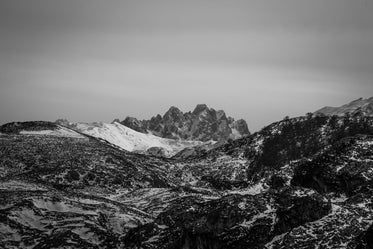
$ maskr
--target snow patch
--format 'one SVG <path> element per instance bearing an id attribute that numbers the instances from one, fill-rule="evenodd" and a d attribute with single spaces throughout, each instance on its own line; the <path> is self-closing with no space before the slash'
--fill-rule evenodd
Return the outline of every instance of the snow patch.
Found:
<path id="1" fill-rule="evenodd" d="M 235 190 L 227 192 L 230 194 L 250 195 L 255 195 L 259 194 L 263 192 L 267 189 L 267 187 L 262 181 L 248 188 Z"/>
<path id="2" fill-rule="evenodd" d="M 146 134 L 138 132 L 116 122 L 111 124 L 105 123 L 94 123 L 90 124 L 86 123 L 78 123 L 74 124 L 77 130 L 85 134 L 98 138 L 102 139 L 108 142 L 128 151 L 145 151 L 152 147 L 158 147 L 162 148 L 166 150 L 166 155 L 171 156 L 188 147 L 191 147 L 203 144 L 203 142 L 198 141 L 178 140 L 161 138 L 151 134 Z"/>
<path id="3" fill-rule="evenodd" d="M 85 210 L 81 208 L 75 207 L 71 205 L 61 201 L 54 202 L 47 200 L 38 199 L 34 199 L 33 202 L 34 204 L 37 208 L 49 211 L 56 212 L 62 212 L 66 213 L 68 212 L 80 214 L 89 215 L 97 215 L 97 213 L 91 210 Z"/>
<path id="4" fill-rule="evenodd" d="M 246 227 L 251 228 L 254 223 L 258 220 L 264 218 L 266 218 L 271 217 L 273 221 L 275 221 L 276 215 L 276 209 L 272 207 L 273 206 L 267 204 L 266 207 L 267 209 L 263 212 L 256 214 L 248 221 L 246 221 L 246 220 L 239 225 Z M 273 223 L 274 225 L 274 222 Z"/>

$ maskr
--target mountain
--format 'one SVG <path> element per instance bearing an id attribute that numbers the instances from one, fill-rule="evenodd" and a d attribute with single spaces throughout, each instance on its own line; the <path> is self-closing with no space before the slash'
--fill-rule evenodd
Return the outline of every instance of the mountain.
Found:
<path id="1" fill-rule="evenodd" d="M 366 99 L 360 98 L 349 103 L 341 106 L 342 107 L 325 107 L 315 112 L 315 114 L 321 114 L 330 116 L 333 115 L 342 116 L 348 113 L 351 115 L 355 115 L 359 114 L 367 116 L 373 116 L 373 97 Z"/>
<path id="2" fill-rule="evenodd" d="M 58 123 L 81 133 L 102 139 L 125 150 L 133 152 L 145 153 L 160 156 L 164 156 L 169 157 L 174 155 L 187 147 L 190 147 L 213 144 L 211 143 L 204 143 L 200 141 L 180 140 L 162 138 L 151 134 L 146 134 L 138 132 L 117 122 L 114 122 L 110 124 L 101 122 L 91 123 L 72 123 L 65 120 L 57 120 Z"/>
<path id="3" fill-rule="evenodd" d="M 153 117 L 149 120 L 139 120 L 133 117 L 127 117 L 122 121 L 120 123 L 136 131 L 143 133 L 150 133 L 165 138 L 204 141 L 225 141 L 229 139 L 236 139 L 250 134 L 247 123 L 242 119 L 236 121 L 232 118 L 226 116 L 225 112 L 221 110 L 217 111 L 204 104 L 198 104 L 192 112 L 188 112 L 184 113 L 177 108 L 173 106 L 162 116 L 158 114 L 157 116 Z"/>
<path id="4" fill-rule="evenodd" d="M 127 198 L 125 203 L 116 201 L 116 196 L 126 193 L 131 189 L 146 188 L 171 188 L 177 184 L 167 173 L 168 162 L 154 157 L 149 157 L 120 150 L 108 143 L 90 136 L 80 135 L 66 129 L 69 132 L 59 133 L 61 129 L 56 123 L 44 122 L 28 122 L 26 123 L 13 123 L 0 127 L 0 248 L 117 248 L 120 244 L 119 238 L 124 233 L 134 227 L 152 220 L 151 215 L 138 209 L 131 202 L 134 198 Z"/>
<path id="5" fill-rule="evenodd" d="M 129 248 L 315 248 L 316 244 L 323 248 L 371 248 L 370 237 L 373 220 L 373 205 L 371 197 L 373 190 L 373 118 L 365 117 L 308 117 L 285 120 L 271 124 L 253 135 L 234 141 L 212 150 L 178 163 L 182 180 L 187 181 L 193 186 L 218 191 L 220 196 L 207 201 L 198 197 L 187 197 L 175 200 L 151 223 L 130 230 L 123 240 Z"/>
<path id="6" fill-rule="evenodd" d="M 198 150 L 188 155 L 180 152 L 172 158 L 156 157 L 128 152 L 106 141 L 59 124 L 46 122 L 13 123 L 0 126 L 0 248 L 153 248 L 166 249 L 281 248 L 344 248 L 365 249 L 372 248 L 373 212 L 373 117 L 361 115 L 329 116 L 308 115 L 275 122 L 252 134 L 235 140 L 230 140 L 218 147 L 210 150 Z"/>

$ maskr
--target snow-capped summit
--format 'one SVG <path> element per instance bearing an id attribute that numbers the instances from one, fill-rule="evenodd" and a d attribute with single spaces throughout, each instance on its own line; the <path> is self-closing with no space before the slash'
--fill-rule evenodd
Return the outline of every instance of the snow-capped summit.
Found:
<path id="1" fill-rule="evenodd" d="M 323 114 L 329 116 L 335 115 L 340 116 L 342 116 L 348 113 L 352 115 L 359 114 L 359 113 L 366 116 L 373 116 L 373 97 L 366 99 L 360 98 L 349 103 L 341 106 L 339 107 L 329 107 L 329 106 L 322 108 L 319 110 L 314 113 L 316 114 Z"/>

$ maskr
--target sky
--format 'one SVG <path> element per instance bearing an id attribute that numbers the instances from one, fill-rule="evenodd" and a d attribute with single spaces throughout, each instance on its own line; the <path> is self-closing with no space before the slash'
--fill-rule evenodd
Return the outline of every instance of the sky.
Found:
<path id="1" fill-rule="evenodd" d="M 360 97 L 373 97 L 373 0 L 187 0 L 117 0 L 0 0 L 0 124 L 15 121 L 68 119 L 72 121 L 90 122 L 95 121 L 111 122 L 115 118 L 124 119 L 127 115 L 145 119 L 166 112 L 170 106 L 176 106 L 185 112 L 193 109 L 197 104 L 204 103 L 217 110 L 222 109 L 231 117 L 246 119 L 250 130 L 255 131 L 286 116 L 299 116 L 326 106 L 339 106 Z"/>

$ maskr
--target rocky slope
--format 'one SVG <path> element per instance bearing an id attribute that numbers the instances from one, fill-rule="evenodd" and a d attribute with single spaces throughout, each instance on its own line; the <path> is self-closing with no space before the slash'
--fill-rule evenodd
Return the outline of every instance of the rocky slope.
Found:
<path id="1" fill-rule="evenodd" d="M 50 129 L 59 130 L 58 126 L 53 123 L 43 122 L 36 122 L 34 128 L 31 123 L 19 123 L 15 126 L 22 131 L 8 128 L 15 125 L 7 125 L 0 128 L 2 132 L 0 139 L 0 210 L 0 248 L 7 248 L 79 248 L 115 248 L 120 246 L 119 238 L 129 229 L 152 220 L 152 216 L 140 210 L 130 203 L 124 204 L 115 200 L 115 196 L 128 192 L 133 189 L 146 188 L 173 188 L 177 183 L 174 178 L 168 176 L 167 170 L 169 162 L 156 158 L 133 154 L 120 150 L 110 144 L 92 137 L 82 135 L 74 136 L 63 134 L 52 134 L 29 132 L 25 134 L 25 130 L 32 131 Z"/>
<path id="2" fill-rule="evenodd" d="M 351 115 L 358 115 L 373 116 L 373 97 L 366 99 L 360 98 L 351 102 L 340 107 L 325 107 L 315 112 L 315 114 L 332 116 L 333 115 L 342 116 L 348 113 Z"/>
<path id="3" fill-rule="evenodd" d="M 130 248 L 360 248 L 368 243 L 367 235 L 373 220 L 373 205 L 371 200 L 373 177 L 373 119 L 366 117 L 353 118 L 323 117 L 302 117 L 275 123 L 250 136 L 215 149 L 176 163 L 176 167 L 182 169 L 179 173 L 181 178 L 193 188 L 215 189 L 221 197 L 215 197 L 211 200 L 190 197 L 173 202 L 151 223 L 130 230 L 124 239 L 125 244 Z"/>
<path id="4" fill-rule="evenodd" d="M 184 113 L 177 108 L 173 106 L 162 116 L 158 114 L 157 116 L 153 117 L 149 120 L 139 120 L 133 117 L 128 117 L 121 121 L 120 123 L 136 131 L 144 133 L 150 133 L 165 138 L 180 139 L 204 141 L 214 140 L 215 141 L 224 141 L 230 139 L 236 139 L 246 135 L 250 134 L 248 127 L 245 121 L 242 119 L 236 121 L 232 118 L 226 116 L 225 112 L 221 110 L 217 111 L 204 104 L 199 104 L 193 111 Z"/>
<path id="5" fill-rule="evenodd" d="M 0 199 L 0 247 L 13 248 L 161 248 L 169 249 L 184 248 L 216 249 L 225 248 L 371 248 L 372 242 L 373 205 L 371 197 L 373 193 L 373 118 L 361 115 L 339 117 L 309 116 L 283 120 L 272 124 L 249 136 L 229 142 L 210 151 L 200 150 L 190 155 L 177 155 L 169 159 L 136 154 L 121 150 L 107 142 L 85 134 L 71 135 L 39 132 L 46 129 L 60 130 L 58 125 L 46 123 L 7 125 L 0 127 Z M 24 129 L 35 132 L 25 134 Z"/>

